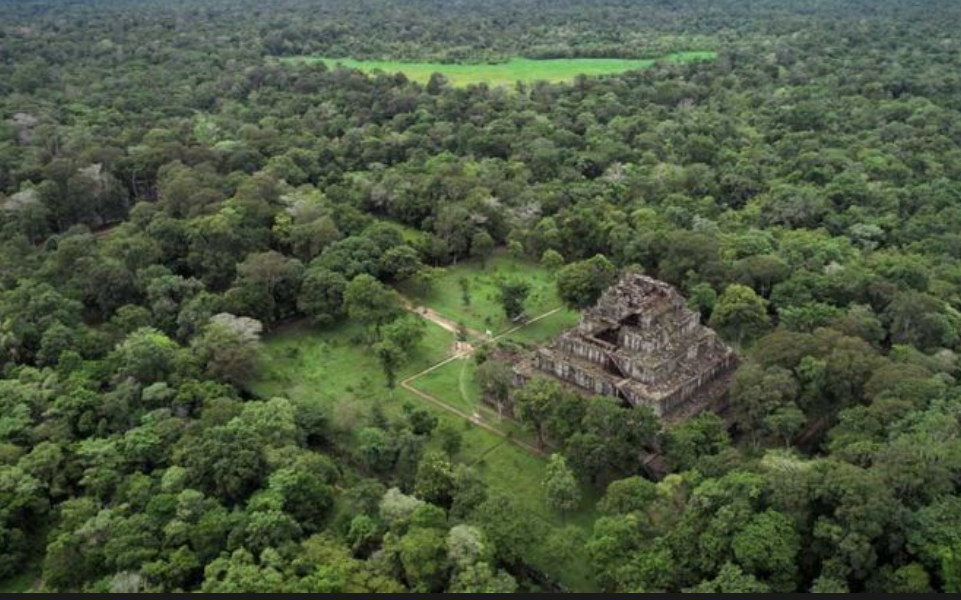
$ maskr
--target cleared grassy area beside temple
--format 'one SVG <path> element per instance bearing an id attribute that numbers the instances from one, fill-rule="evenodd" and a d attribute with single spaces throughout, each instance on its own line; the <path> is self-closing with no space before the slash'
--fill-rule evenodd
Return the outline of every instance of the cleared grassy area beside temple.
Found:
<path id="1" fill-rule="evenodd" d="M 596 589 L 582 542 L 590 535 L 596 516 L 597 493 L 585 487 L 581 508 L 563 519 L 548 508 L 542 486 L 547 460 L 512 443 L 511 439 L 533 443 L 534 437 L 515 423 L 499 419 L 495 412 L 482 406 L 480 393 L 473 376 L 475 363 L 472 357 L 452 361 L 412 382 L 413 387 L 466 414 L 480 414 L 485 423 L 512 439 L 497 435 L 400 387 L 390 390 L 377 358 L 371 353 L 361 325 L 347 322 L 331 327 L 315 327 L 304 321 L 286 326 L 265 339 L 264 363 L 260 380 L 253 390 L 260 397 L 281 396 L 318 403 L 326 408 L 333 443 L 349 453 L 358 430 L 368 425 L 375 406 L 391 417 L 400 415 L 405 402 L 428 408 L 440 421 L 452 423 L 463 432 L 463 446 L 455 460 L 475 467 L 490 488 L 509 495 L 532 521 L 543 525 L 544 538 L 537 541 L 531 559 L 542 570 L 572 590 L 589 591 Z M 464 322 L 474 330 L 489 326 L 499 335 L 516 328 L 504 338 L 521 343 L 540 343 L 551 338 L 576 322 L 577 314 L 563 309 L 544 319 L 523 327 L 509 322 L 496 300 L 497 281 L 503 278 L 522 278 L 533 286 L 527 312 L 533 317 L 554 310 L 561 304 L 554 290 L 552 273 L 536 263 L 516 260 L 500 253 L 483 264 L 473 261 L 446 268 L 430 293 L 410 299 L 434 310 L 449 320 Z M 397 376 L 401 381 L 444 361 L 455 353 L 455 335 L 430 321 L 425 338 Z M 472 298 L 469 306 L 463 305 L 460 280 L 468 280 Z M 558 559 L 558 544 L 565 548 Z"/>

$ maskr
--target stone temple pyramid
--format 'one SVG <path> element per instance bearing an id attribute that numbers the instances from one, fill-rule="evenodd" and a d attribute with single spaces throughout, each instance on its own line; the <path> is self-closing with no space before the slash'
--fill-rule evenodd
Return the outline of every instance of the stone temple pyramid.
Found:
<path id="1" fill-rule="evenodd" d="M 715 405 L 725 394 L 730 377 L 739 362 L 736 353 L 719 339 L 714 331 L 700 324 L 700 315 L 686 307 L 685 299 L 670 285 L 637 273 L 629 273 L 603 295 L 596 305 L 583 314 L 579 325 L 517 365 L 515 370 L 519 384 L 537 375 L 553 377 L 592 395 L 617 397 L 634 406 L 646 406 L 659 416 L 669 419 L 681 418 Z"/>

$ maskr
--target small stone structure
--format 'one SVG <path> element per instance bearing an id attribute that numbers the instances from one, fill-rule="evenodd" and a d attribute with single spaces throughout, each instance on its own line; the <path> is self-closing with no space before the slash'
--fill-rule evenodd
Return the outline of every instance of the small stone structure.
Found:
<path id="1" fill-rule="evenodd" d="M 617 397 L 634 406 L 648 406 L 659 416 L 670 419 L 683 417 L 705 409 L 724 397 L 730 377 L 738 363 L 737 354 L 719 339 L 715 332 L 700 324 L 699 314 L 687 308 L 684 298 L 670 285 L 637 273 L 629 273 L 606 292 L 595 306 L 584 313 L 578 326 L 562 335 L 550 345 L 541 348 L 515 367 L 516 383 L 521 385 L 537 374 L 546 374 L 594 395 Z"/>

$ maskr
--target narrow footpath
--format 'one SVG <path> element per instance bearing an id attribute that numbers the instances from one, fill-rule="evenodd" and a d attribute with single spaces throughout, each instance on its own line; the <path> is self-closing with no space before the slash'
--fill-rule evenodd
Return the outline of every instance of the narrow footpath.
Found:
<path id="1" fill-rule="evenodd" d="M 525 322 L 477 345 L 457 350 L 448 358 L 428 368 L 405 379 L 400 383 L 403 389 L 432 404 L 454 415 L 467 420 L 476 426 L 506 440 L 516 446 L 541 457 L 546 457 L 547 453 L 534 445 L 515 438 L 509 434 L 484 421 L 483 417 L 478 413 L 470 415 L 435 396 L 414 387 L 413 382 L 447 365 L 459 360 L 467 360 L 476 352 L 477 348 L 492 344 L 527 327 L 552 316 L 563 309 L 557 308 Z M 406 302 L 407 310 L 437 324 L 446 330 L 456 334 L 459 328 L 455 323 L 432 310 Z M 478 332 L 469 332 L 476 337 L 483 337 Z"/>

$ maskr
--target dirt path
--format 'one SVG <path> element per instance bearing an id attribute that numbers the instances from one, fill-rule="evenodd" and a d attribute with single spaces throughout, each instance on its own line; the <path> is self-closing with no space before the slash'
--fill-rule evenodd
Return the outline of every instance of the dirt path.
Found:
<path id="1" fill-rule="evenodd" d="M 525 450 L 545 458 L 546 454 L 535 446 L 514 438 L 500 430 L 488 424 L 476 416 L 468 414 L 447 404 L 433 396 L 415 388 L 407 382 L 404 382 L 400 385 L 406 390 L 414 394 L 424 400 L 450 413 L 467 420 L 474 425 L 507 441 Z"/>
<path id="2" fill-rule="evenodd" d="M 421 391 L 412 385 L 415 381 L 457 360 L 466 360 L 472 356 L 477 348 L 472 346 L 469 350 L 455 353 L 446 359 L 420 372 L 405 379 L 401 383 L 401 387 L 407 391 L 436 406 L 454 415 L 465 419 L 480 428 L 506 440 L 514 445 L 541 457 L 546 457 L 547 453 L 536 446 L 515 438 L 507 433 L 485 422 L 479 414 L 469 415 L 465 412 L 428 393 Z M 554 315 L 563 309 L 557 308 L 506 331 L 494 338 L 485 341 L 476 347 L 480 347 L 494 343 L 535 323 Z M 424 317 L 429 318 L 426 314 L 421 312 L 410 304 L 408 309 Z M 448 330 L 456 333 L 457 328 L 451 330 L 440 322 L 429 319 L 434 322 Z M 450 320 L 438 315 L 442 321 L 450 323 Z"/>
<path id="3" fill-rule="evenodd" d="M 417 305 L 406 298 L 402 297 L 405 309 L 426 319 L 436 324 L 449 332 L 456 334 L 460 333 L 460 325 L 456 322 L 445 317 L 432 309 Z M 486 336 L 481 332 L 471 329 L 467 329 L 467 334 L 482 339 Z"/>

